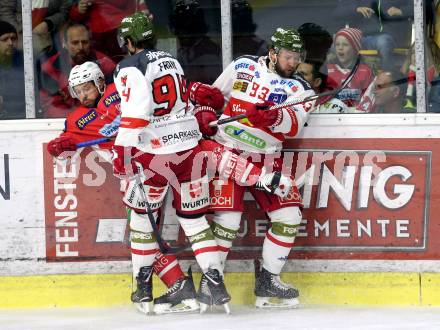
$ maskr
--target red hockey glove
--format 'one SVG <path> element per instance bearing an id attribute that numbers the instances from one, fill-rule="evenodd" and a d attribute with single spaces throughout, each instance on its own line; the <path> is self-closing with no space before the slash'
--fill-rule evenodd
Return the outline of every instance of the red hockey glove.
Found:
<path id="1" fill-rule="evenodd" d="M 114 145 L 112 150 L 113 154 L 112 160 L 113 168 L 113 175 L 121 179 L 131 180 L 135 175 L 139 172 L 137 167 L 131 156 L 132 156 L 131 148 L 126 149 L 122 146 Z M 126 165 L 126 157 L 130 157 L 130 161 Z"/>
<path id="2" fill-rule="evenodd" d="M 189 85 L 190 93 L 190 99 L 193 103 L 204 106 L 209 106 L 217 110 L 223 109 L 224 103 L 224 97 L 220 90 L 216 87 L 205 84 L 198 82 L 194 82 Z"/>
<path id="3" fill-rule="evenodd" d="M 214 109 L 208 106 L 196 106 L 194 110 L 194 115 L 196 118 L 198 122 L 200 130 L 203 135 L 210 136 L 214 135 L 217 131 L 217 127 L 213 127 L 209 126 L 209 122 L 216 121 L 217 119 L 216 113 Z"/>
<path id="4" fill-rule="evenodd" d="M 75 151 L 77 150 L 76 141 L 72 138 L 68 136 L 62 136 L 60 137 L 50 141 L 47 146 L 47 149 L 49 153 L 53 156 L 58 157 L 62 152 L 67 151 Z"/>
<path id="5" fill-rule="evenodd" d="M 268 109 L 275 104 L 273 102 L 265 101 L 267 102 L 256 104 L 246 110 L 246 116 L 251 124 L 256 127 L 268 127 L 273 126 L 281 122 L 282 118 L 282 110 L 280 109 L 272 110 Z"/>

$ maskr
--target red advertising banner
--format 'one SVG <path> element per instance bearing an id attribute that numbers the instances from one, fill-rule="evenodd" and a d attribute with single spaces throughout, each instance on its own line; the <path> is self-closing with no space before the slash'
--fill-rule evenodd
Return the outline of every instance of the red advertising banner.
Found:
<path id="1" fill-rule="evenodd" d="M 93 151 L 87 148 L 75 154 L 67 161 L 54 159 L 46 151 L 43 158 L 44 162 L 46 245 L 46 257 L 48 261 L 80 261 L 103 260 L 124 260 L 129 259 L 130 254 L 127 244 L 126 219 L 126 212 L 121 200 L 122 195 L 119 191 L 119 180 L 113 177 L 111 164 L 103 158 L 109 156 L 107 151 Z"/>
<path id="2" fill-rule="evenodd" d="M 303 220 L 290 258 L 341 259 L 430 259 L 440 257 L 440 243 L 435 239 L 440 233 L 440 222 L 435 218 L 440 212 L 440 207 L 435 201 L 440 189 L 435 183 L 439 179 L 439 174 L 433 164 L 440 161 L 440 140 L 428 139 L 305 139 L 298 141 L 289 141 L 284 150 L 284 172 L 293 174 L 304 200 Z M 68 173 L 75 172 L 65 166 L 57 169 L 51 158 L 45 155 L 45 185 L 47 256 L 49 260 L 116 260 L 129 258 L 126 223 L 122 226 L 125 215 L 117 180 L 110 174 L 99 185 L 91 186 L 84 178 L 98 180 L 100 169 L 111 174 L 111 165 L 107 163 L 95 152 L 84 150 L 77 166 L 78 172 L 70 178 L 61 179 L 62 172 Z M 230 259 L 246 259 L 259 256 L 268 224 L 265 214 L 261 211 L 251 197 L 246 194 L 245 211 L 239 235 L 234 244 Z M 185 243 L 183 236 L 181 232 L 176 239 L 179 244 Z M 97 166 L 90 168 L 87 158 L 93 159 Z M 73 192 L 65 193 L 69 185 L 74 185 Z"/>

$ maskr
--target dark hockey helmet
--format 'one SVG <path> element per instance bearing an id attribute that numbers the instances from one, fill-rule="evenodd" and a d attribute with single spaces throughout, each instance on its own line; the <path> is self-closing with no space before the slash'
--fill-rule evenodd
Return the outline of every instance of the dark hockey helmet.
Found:
<path id="1" fill-rule="evenodd" d="M 270 48 L 274 49 L 277 54 L 281 49 L 285 49 L 289 51 L 300 53 L 303 60 L 305 59 L 305 51 L 303 42 L 301 37 L 297 30 L 290 28 L 284 28 L 280 27 L 275 30 L 274 34 L 270 37 Z"/>
<path id="2" fill-rule="evenodd" d="M 201 7 L 199 1 L 195 0 L 178 0 L 175 5 L 172 12 L 169 17 L 170 21 L 170 25 L 176 35 L 201 34 L 206 34 L 208 27 L 204 17 L 203 9 Z"/>
<path id="3" fill-rule="evenodd" d="M 306 50 L 307 57 L 306 61 L 324 62 L 326 60 L 327 54 L 333 42 L 333 39 L 330 33 L 321 26 L 317 24 L 313 23 L 304 23 L 298 28 L 298 32 L 303 40 L 305 50 Z"/>
<path id="4" fill-rule="evenodd" d="M 135 12 L 135 13 L 122 19 L 120 26 L 118 30 L 118 42 L 120 47 L 123 47 L 126 43 L 126 39 L 129 38 L 136 43 L 140 41 L 146 40 L 154 38 L 153 25 L 151 20 L 146 13 L 142 12 Z"/>
<path id="5" fill-rule="evenodd" d="M 234 33 L 245 33 L 250 34 L 254 33 L 257 27 L 253 20 L 253 10 L 248 1 L 246 0 L 231 0 L 231 6 L 232 22 Z"/>

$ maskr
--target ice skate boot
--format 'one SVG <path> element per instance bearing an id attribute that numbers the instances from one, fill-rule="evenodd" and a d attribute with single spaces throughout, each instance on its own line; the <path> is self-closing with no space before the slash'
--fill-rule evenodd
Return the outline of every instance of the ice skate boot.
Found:
<path id="1" fill-rule="evenodd" d="M 263 190 L 270 193 L 274 194 L 284 199 L 288 194 L 293 184 L 292 180 L 284 175 L 280 172 L 265 173 L 267 171 L 263 168 L 262 172 L 259 178 L 254 187 L 259 190 Z"/>
<path id="2" fill-rule="evenodd" d="M 259 261 L 254 263 L 256 267 L 255 272 L 256 279 L 254 292 L 256 296 L 256 302 L 255 304 L 257 308 L 294 308 L 298 306 L 299 302 L 298 298 L 299 294 L 298 290 L 291 286 L 281 281 L 280 276 L 271 273 L 262 267 L 260 271 L 260 264 Z"/>
<path id="3" fill-rule="evenodd" d="M 178 280 L 170 287 L 166 293 L 159 297 L 154 299 L 154 312 L 157 314 L 180 313 L 189 312 L 195 311 L 199 309 L 199 305 L 196 299 L 196 294 L 192 274 L 191 267 L 188 271 L 188 276 Z"/>
<path id="4" fill-rule="evenodd" d="M 143 313 L 148 314 L 150 309 L 148 304 L 153 300 L 152 291 L 152 282 L 153 266 L 145 266 L 140 268 L 139 272 L 137 278 L 136 276 L 137 286 L 136 291 L 131 294 L 131 300 L 135 305 L 137 309 Z"/>
<path id="5" fill-rule="evenodd" d="M 208 306 L 218 305 L 222 305 L 224 308 L 226 313 L 229 314 L 230 310 L 228 303 L 231 298 L 227 291 L 223 281 L 223 278 L 217 269 L 209 269 L 208 272 L 204 273 L 201 278 L 200 285 L 197 295 L 197 299 L 200 304 L 200 313 L 203 313 L 207 310 Z"/>

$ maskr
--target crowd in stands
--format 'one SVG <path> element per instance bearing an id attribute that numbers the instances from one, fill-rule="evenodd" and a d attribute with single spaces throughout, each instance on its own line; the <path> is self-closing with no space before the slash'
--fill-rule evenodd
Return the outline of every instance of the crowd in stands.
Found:
<path id="1" fill-rule="evenodd" d="M 340 26 L 334 30 L 327 30 L 317 25 L 326 23 L 318 21 L 296 27 L 306 40 L 307 58 L 298 68 L 298 73 L 303 75 L 318 93 L 337 88 L 351 72 L 359 56 L 361 60 L 356 73 L 349 85 L 337 95 L 337 104 L 324 105 L 316 112 L 367 113 L 394 112 L 416 112 L 415 55 L 412 35 L 414 27 L 413 1 L 399 0 L 334 0 L 334 10 L 327 15 Z M 32 24 L 35 67 L 37 118 L 65 117 L 76 105 L 67 90 L 67 78 L 71 68 L 86 61 L 95 61 L 102 69 L 109 83 L 112 79 L 112 74 L 116 65 L 125 55 L 117 43 L 117 27 L 122 17 L 139 10 L 146 12 L 152 17 L 145 0 L 124 1 L 120 0 L 33 0 L 32 5 Z M 155 18 L 166 22 L 168 30 L 164 35 L 175 38 L 175 52 L 187 75 L 188 81 L 201 81 L 211 84 L 222 70 L 221 44 L 220 31 L 217 35 L 213 30 L 221 30 L 219 21 L 213 24 L 200 0 L 178 0 L 165 12 L 159 12 Z M 24 118 L 23 56 L 21 42 L 21 1 L 4 1 L 0 10 L 0 111 L 0 118 Z M 231 0 L 233 57 L 249 54 L 265 55 L 267 51 L 267 41 L 257 35 L 256 9 L 251 6 L 252 0 Z M 426 32 L 428 60 L 427 71 L 428 93 L 427 112 L 440 112 L 440 18 L 439 0 L 426 1 L 428 27 Z M 16 80 L 14 91 L 9 91 L 7 85 Z M 12 32 L 16 38 L 5 40 Z"/>

